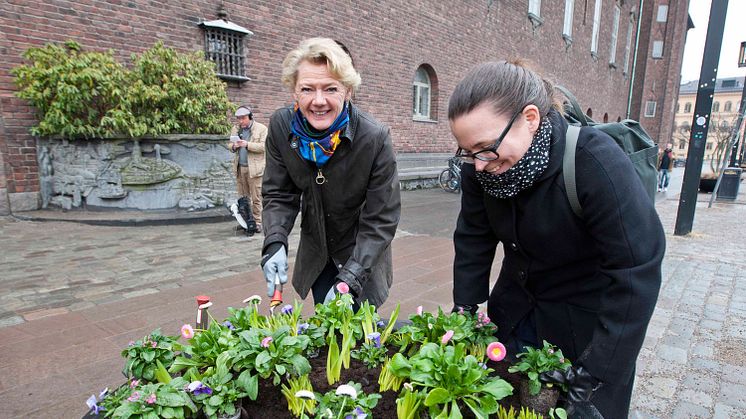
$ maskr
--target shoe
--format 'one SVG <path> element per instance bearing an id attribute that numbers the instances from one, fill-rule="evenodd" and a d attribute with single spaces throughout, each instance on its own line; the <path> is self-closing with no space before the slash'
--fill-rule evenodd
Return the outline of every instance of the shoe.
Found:
<path id="1" fill-rule="evenodd" d="M 663 190 L 661 188 L 657 188 L 657 192 L 661 192 Z"/>
<path id="2" fill-rule="evenodd" d="M 667 192 L 667 187 L 663 188 L 663 191 L 666 192 Z"/>

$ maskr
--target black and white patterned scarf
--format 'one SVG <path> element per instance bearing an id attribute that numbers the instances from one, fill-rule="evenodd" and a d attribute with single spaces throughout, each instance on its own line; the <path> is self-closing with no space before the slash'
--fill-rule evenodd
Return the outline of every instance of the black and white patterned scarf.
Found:
<path id="1" fill-rule="evenodd" d="M 533 138 L 532 143 L 526 153 L 513 167 L 501 174 L 494 174 L 480 171 L 476 172 L 477 179 L 484 191 L 490 195 L 500 199 L 510 198 L 533 185 L 534 181 L 548 168 L 552 126 L 548 118 L 544 117 L 539 128 Z"/>

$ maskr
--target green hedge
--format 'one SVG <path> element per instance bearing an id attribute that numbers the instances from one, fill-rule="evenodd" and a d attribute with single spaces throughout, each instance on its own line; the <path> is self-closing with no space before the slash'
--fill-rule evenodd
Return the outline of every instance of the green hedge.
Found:
<path id="1" fill-rule="evenodd" d="M 19 91 L 17 95 L 37 109 L 39 123 L 31 128 L 31 134 L 43 136 L 60 135 L 67 138 L 103 138 L 121 135 L 136 137 L 170 134 L 227 134 L 230 128 L 226 115 L 236 107 L 228 99 L 224 83 L 214 74 L 214 65 L 197 52 L 185 54 L 166 47 L 160 42 L 140 55 L 132 54 L 132 68 L 128 69 L 114 60 L 113 52 L 82 52 L 79 44 L 69 40 L 64 45 L 50 44 L 37 48 L 29 48 L 22 56 L 31 63 L 19 66 L 12 70 Z"/>

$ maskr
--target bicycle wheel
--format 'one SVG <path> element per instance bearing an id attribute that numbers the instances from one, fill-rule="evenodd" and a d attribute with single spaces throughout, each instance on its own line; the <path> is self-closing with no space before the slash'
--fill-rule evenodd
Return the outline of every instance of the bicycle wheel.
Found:
<path id="1" fill-rule="evenodd" d="M 453 193 L 458 193 L 460 189 L 460 184 L 458 177 L 454 175 L 450 169 L 444 169 L 439 176 L 439 184 L 443 190 Z"/>

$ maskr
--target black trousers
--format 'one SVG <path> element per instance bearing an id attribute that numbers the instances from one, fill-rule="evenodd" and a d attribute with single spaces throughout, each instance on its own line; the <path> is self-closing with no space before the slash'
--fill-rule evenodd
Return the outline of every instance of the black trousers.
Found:
<path id="1" fill-rule="evenodd" d="M 312 286 L 312 292 L 314 300 L 314 304 L 323 303 L 326 296 L 329 290 L 336 282 L 336 276 L 339 272 L 333 261 L 329 260 L 324 268 L 315 281 Z"/>
<path id="2" fill-rule="evenodd" d="M 339 272 L 334 262 L 330 259 L 327 263 L 324 268 L 315 281 L 312 286 L 312 292 L 314 300 L 314 304 L 324 303 L 325 298 L 329 291 L 336 282 L 337 281 L 336 276 Z M 359 304 L 357 300 L 355 300 L 352 307 L 355 312 L 359 309 Z"/>

